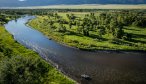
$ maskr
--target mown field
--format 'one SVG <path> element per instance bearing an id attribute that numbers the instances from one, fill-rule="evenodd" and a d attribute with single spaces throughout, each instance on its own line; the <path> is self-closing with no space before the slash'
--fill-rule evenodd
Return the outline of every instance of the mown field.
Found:
<path id="1" fill-rule="evenodd" d="M 70 79 L 59 72 L 53 67 L 44 60 L 36 53 L 35 52 L 24 47 L 15 41 L 11 35 L 7 32 L 3 26 L 0 26 L 0 84 L 36 84 L 72 84 L 76 83 L 74 82 Z"/>
<path id="2" fill-rule="evenodd" d="M 119 12 L 111 11 L 113 12 L 95 12 L 93 16 L 92 13 L 86 12 L 75 12 L 61 13 L 57 13 L 45 15 L 41 15 L 32 20 L 28 23 L 31 27 L 36 29 L 40 31 L 47 36 L 52 39 L 64 44 L 75 47 L 80 49 L 91 50 L 138 50 L 146 50 L 146 27 L 144 26 L 142 27 L 138 25 L 142 24 L 136 20 L 131 21 L 130 22 L 131 18 L 138 16 L 137 19 L 140 16 L 136 15 L 138 13 L 131 13 L 131 15 L 129 11 L 128 13 Z M 123 18 L 127 18 L 128 19 L 123 19 Z M 83 32 L 87 32 L 87 34 L 85 33 Z M 114 21 L 118 20 L 117 21 L 117 22 Z M 122 25 L 122 26 L 120 25 L 121 23 Z M 103 15 L 106 14 L 105 16 Z M 72 18 L 74 19 L 69 19 Z M 89 32 L 89 36 L 88 34 Z"/>

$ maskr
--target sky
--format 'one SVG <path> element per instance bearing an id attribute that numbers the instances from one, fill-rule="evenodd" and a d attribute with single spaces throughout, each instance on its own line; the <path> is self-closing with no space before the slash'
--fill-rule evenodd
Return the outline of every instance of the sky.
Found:
<path id="1" fill-rule="evenodd" d="M 26 0 L 17 0 L 21 2 L 24 1 L 28 1 Z"/>
<path id="2" fill-rule="evenodd" d="M 20 7 L 35 6 L 46 6 L 51 5 L 70 4 L 146 4 L 146 0 L 0 0 L 0 7 Z"/>
<path id="3" fill-rule="evenodd" d="M 28 6 L 35 6 L 48 5 L 49 4 L 48 1 L 50 0 L 0 0 L 0 7 L 15 7 Z"/>

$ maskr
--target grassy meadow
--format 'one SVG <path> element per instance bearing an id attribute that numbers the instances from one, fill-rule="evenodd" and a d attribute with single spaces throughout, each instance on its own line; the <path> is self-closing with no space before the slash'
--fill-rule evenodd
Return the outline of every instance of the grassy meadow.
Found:
<path id="1" fill-rule="evenodd" d="M 123 26 L 123 30 L 124 32 L 129 34 L 132 35 L 132 39 L 130 40 L 126 40 L 122 39 L 114 38 L 112 34 L 109 33 L 107 34 L 102 35 L 102 38 L 99 38 L 100 32 L 97 30 L 93 30 L 89 31 L 90 35 L 88 36 L 86 36 L 80 33 L 78 33 L 78 26 L 76 25 L 72 25 L 71 29 L 68 24 L 63 24 L 64 27 L 65 25 L 66 31 L 67 32 L 59 32 L 50 27 L 53 27 L 47 24 L 49 24 L 49 21 L 55 21 L 54 17 L 47 15 L 49 16 L 45 15 L 43 16 L 38 16 L 34 19 L 30 21 L 28 23 L 31 27 L 40 31 L 45 35 L 52 39 L 57 41 L 60 43 L 66 44 L 66 45 L 74 47 L 81 49 L 90 50 L 146 50 L 146 28 L 142 28 L 135 26 L 131 25 L 127 26 Z M 75 21 L 79 21 L 80 19 L 80 23 L 82 23 L 82 19 L 87 16 L 85 15 L 87 14 L 91 14 L 88 12 L 70 12 L 66 13 L 58 13 L 58 16 L 61 17 L 62 17 L 62 19 L 68 22 L 69 22 L 69 20 L 66 15 L 69 14 L 69 15 L 72 14 L 77 17 L 75 20 Z M 57 22 L 54 22 L 52 26 L 59 27 L 60 24 Z M 95 12 L 95 16 L 99 16 L 100 14 L 100 12 L 96 13 Z"/>

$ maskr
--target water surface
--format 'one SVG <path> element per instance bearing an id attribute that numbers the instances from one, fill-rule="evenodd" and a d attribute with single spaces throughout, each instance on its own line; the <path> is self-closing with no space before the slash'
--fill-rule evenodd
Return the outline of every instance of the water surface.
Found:
<path id="1" fill-rule="evenodd" d="M 68 47 L 60 44 L 52 40 L 49 40 L 48 38 L 38 31 L 31 28 L 25 25 L 26 22 L 30 19 L 35 18 L 32 16 L 27 16 L 25 17 L 19 18 L 17 21 L 13 20 L 9 22 L 5 26 L 5 27 L 9 33 L 10 32 L 14 37 L 16 41 L 17 41 L 23 45 L 39 53 L 41 56 L 43 58 L 49 62 L 53 63 L 58 68 L 70 77 L 82 84 L 146 84 L 146 52 L 137 52 L 131 51 L 133 52 L 119 51 L 121 52 L 113 51 L 100 51 L 94 52 L 84 51 Z M 93 80 L 85 80 L 80 77 L 82 74 L 86 74 L 90 76 Z"/>

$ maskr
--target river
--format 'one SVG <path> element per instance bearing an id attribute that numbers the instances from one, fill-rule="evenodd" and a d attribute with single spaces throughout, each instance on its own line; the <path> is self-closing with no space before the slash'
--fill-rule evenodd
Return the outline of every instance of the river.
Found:
<path id="1" fill-rule="evenodd" d="M 31 16 L 26 16 L 15 20 L 9 21 L 5 26 L 6 30 L 13 35 L 15 40 L 26 47 L 35 51 L 40 54 L 41 57 L 55 66 L 65 74 L 67 75 L 78 82 L 84 84 L 146 84 L 146 52 L 136 51 L 100 51 L 94 52 L 88 51 L 84 51 L 77 49 L 68 47 L 60 44 L 52 40 L 51 40 L 38 31 L 25 25 L 26 22 L 31 19 L 35 17 Z M 91 77 L 91 80 L 88 80 L 81 78 L 81 74 L 85 74 Z"/>

